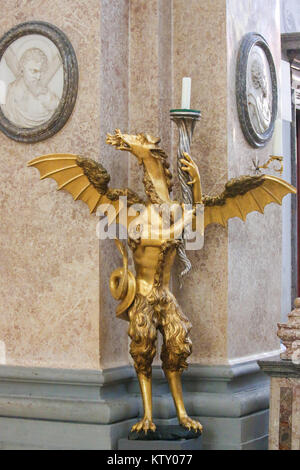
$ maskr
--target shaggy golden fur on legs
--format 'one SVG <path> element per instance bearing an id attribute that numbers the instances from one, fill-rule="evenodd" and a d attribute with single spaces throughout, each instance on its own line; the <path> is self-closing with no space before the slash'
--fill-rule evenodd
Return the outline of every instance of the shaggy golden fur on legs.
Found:
<path id="1" fill-rule="evenodd" d="M 157 324 L 153 309 L 151 305 L 144 296 L 137 294 L 133 305 L 129 312 L 129 321 L 130 319 L 128 334 L 132 341 L 130 347 L 130 353 L 134 361 L 134 365 L 137 373 L 141 373 L 147 377 L 151 377 L 151 365 L 156 352 Z"/>
<path id="2" fill-rule="evenodd" d="M 150 377 L 151 373 L 151 365 L 156 352 L 157 328 L 163 336 L 163 343 L 161 355 L 163 369 L 174 371 L 181 371 L 187 367 L 186 359 L 190 355 L 192 350 L 191 341 L 188 335 L 191 328 L 191 324 L 178 305 L 174 296 L 167 290 L 158 289 L 153 291 L 147 297 L 137 294 L 133 305 L 129 312 L 129 319 L 130 321 L 128 333 L 131 339 L 130 353 L 133 358 L 136 371 Z"/>
<path id="3" fill-rule="evenodd" d="M 130 352 L 133 358 L 140 386 L 144 408 L 144 417 L 132 427 L 132 431 L 140 432 L 142 429 L 146 434 L 148 430 L 155 431 L 156 427 L 152 420 L 152 408 L 151 365 L 156 352 L 157 328 L 162 333 L 163 343 L 161 354 L 162 366 L 170 387 L 176 409 L 179 422 L 182 426 L 200 433 L 202 429 L 201 424 L 188 416 L 184 407 L 181 382 L 181 373 L 187 366 L 186 358 L 191 354 L 192 347 L 189 335 L 191 324 L 178 305 L 174 296 L 166 289 L 153 289 L 147 297 L 137 294 L 133 305 L 129 312 L 129 329 L 128 333 L 131 339 Z"/>
<path id="4" fill-rule="evenodd" d="M 181 371 L 188 367 L 186 360 L 192 351 L 192 343 L 189 337 L 189 333 L 192 326 L 187 318 L 181 310 L 174 296 L 170 293 L 168 293 L 168 301 L 165 305 L 161 314 L 158 328 L 162 334 L 163 338 L 163 344 L 161 354 L 162 366 L 164 370 L 177 371 Z"/>

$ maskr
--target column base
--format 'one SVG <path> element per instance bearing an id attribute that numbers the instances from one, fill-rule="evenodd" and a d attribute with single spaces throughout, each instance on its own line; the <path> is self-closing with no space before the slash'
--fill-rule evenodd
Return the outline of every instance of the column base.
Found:
<path id="1" fill-rule="evenodd" d="M 0 449 L 88 449 L 105 450 L 116 449 L 118 441 L 121 437 L 125 437 L 136 420 L 139 411 L 138 402 L 134 396 L 128 394 L 128 383 L 133 379 L 134 371 L 131 367 L 123 367 L 105 370 L 81 370 L 37 368 L 10 366 L 0 366 Z"/>
<path id="2" fill-rule="evenodd" d="M 130 420 L 104 425 L 57 421 L 50 421 L 0 417 L 0 450 L 105 450 L 116 449 L 120 438 L 128 433 L 128 429 L 134 424 L 134 420 Z"/>

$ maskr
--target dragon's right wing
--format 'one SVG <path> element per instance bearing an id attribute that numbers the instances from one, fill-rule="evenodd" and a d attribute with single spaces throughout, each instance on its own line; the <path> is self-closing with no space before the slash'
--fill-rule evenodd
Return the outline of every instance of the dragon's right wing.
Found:
<path id="1" fill-rule="evenodd" d="M 28 163 L 28 166 L 32 166 L 38 169 L 40 173 L 40 179 L 53 178 L 58 184 L 58 190 L 64 189 L 71 194 L 74 200 L 81 200 L 87 204 L 91 213 L 95 213 L 96 209 L 101 205 L 114 208 L 114 211 L 108 211 L 108 219 L 109 225 L 117 218 L 119 213 L 124 207 L 124 200 L 119 198 L 121 196 L 127 196 L 127 204 L 130 205 L 141 201 L 137 195 L 129 189 L 109 189 L 108 184 L 110 180 L 110 176 L 104 167 L 99 163 L 93 160 L 72 154 L 49 154 L 35 158 Z"/>
<path id="2" fill-rule="evenodd" d="M 41 180 L 51 177 L 58 183 L 58 190 L 64 189 L 72 195 L 74 200 L 82 200 L 88 205 L 91 213 L 95 211 L 100 201 L 103 194 L 105 194 L 105 186 L 107 186 L 109 179 L 109 175 L 107 173 L 100 174 L 101 170 L 99 166 L 98 176 L 101 180 L 103 189 L 101 192 L 101 187 L 94 184 L 86 173 L 84 167 L 81 163 L 83 159 L 77 155 L 69 154 L 51 154 L 38 157 L 32 160 L 28 164 L 28 166 L 33 166 L 39 170 Z"/>

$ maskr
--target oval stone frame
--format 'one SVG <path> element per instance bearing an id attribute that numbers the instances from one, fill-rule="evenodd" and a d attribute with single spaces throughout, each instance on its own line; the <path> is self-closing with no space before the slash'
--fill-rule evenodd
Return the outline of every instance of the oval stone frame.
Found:
<path id="1" fill-rule="evenodd" d="M 7 119 L 0 108 L 0 129 L 5 135 L 18 142 L 31 143 L 42 141 L 52 136 L 56 133 L 65 125 L 73 110 L 76 100 L 78 88 L 78 66 L 76 56 L 73 48 L 67 36 L 57 27 L 48 23 L 39 21 L 32 21 L 17 25 L 8 31 L 0 40 L 0 62 L 6 49 L 16 40 L 24 36 L 34 34 L 43 35 L 53 42 L 57 48 L 61 56 L 63 69 L 63 92 L 58 106 L 54 113 L 49 120 L 42 124 L 31 128 L 18 127 Z"/>
<path id="2" fill-rule="evenodd" d="M 239 118 L 242 130 L 246 139 L 250 145 L 257 148 L 264 147 L 273 135 L 275 122 L 277 116 L 278 100 L 277 82 L 276 71 L 272 55 L 266 40 L 259 33 L 247 33 L 244 37 L 240 46 L 237 62 L 236 79 L 236 99 Z M 253 127 L 249 113 L 247 94 L 247 69 L 250 52 L 254 46 L 258 46 L 264 51 L 269 67 L 271 82 L 272 101 L 271 120 L 268 129 L 263 133 L 258 133 Z"/>

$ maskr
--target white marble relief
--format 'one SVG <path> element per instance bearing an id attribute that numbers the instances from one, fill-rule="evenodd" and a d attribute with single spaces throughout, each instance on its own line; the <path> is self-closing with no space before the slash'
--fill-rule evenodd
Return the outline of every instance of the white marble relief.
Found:
<path id="1" fill-rule="evenodd" d="M 258 46 L 254 46 L 251 50 L 249 57 L 247 68 L 247 103 L 250 120 L 254 129 L 257 134 L 262 134 L 267 131 L 271 123 L 272 115 L 272 92 L 271 77 L 268 62 L 264 51 Z"/>
<path id="2" fill-rule="evenodd" d="M 1 101 L 1 108 L 6 118 L 15 125 L 22 128 L 32 128 L 40 125 L 46 122 L 51 118 L 58 106 L 63 92 L 63 70 L 61 57 L 59 51 L 53 42 L 44 36 L 36 34 L 32 34 L 20 38 L 13 42 L 6 50 L 0 62 L 0 82 L 5 84 L 5 97 Z"/>

